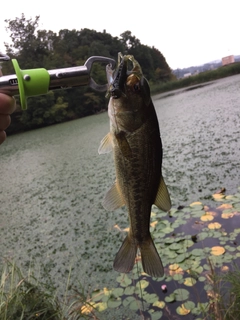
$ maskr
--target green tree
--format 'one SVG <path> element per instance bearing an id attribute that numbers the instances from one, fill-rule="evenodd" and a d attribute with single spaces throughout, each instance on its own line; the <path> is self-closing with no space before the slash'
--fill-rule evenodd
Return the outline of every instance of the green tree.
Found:
<path id="1" fill-rule="evenodd" d="M 101 55 L 117 59 L 118 52 L 125 54 L 132 54 L 142 67 L 144 75 L 152 83 L 169 80 L 172 75 L 171 71 L 164 57 L 159 50 L 142 44 L 129 30 L 122 33 L 120 38 L 112 36 L 104 30 L 103 32 L 98 32 L 90 29 L 72 30 L 63 29 L 57 34 L 52 31 L 39 30 L 39 16 L 27 19 L 23 13 L 20 18 L 5 20 L 12 42 L 11 44 L 5 44 L 7 53 L 12 57 L 16 57 L 19 63 L 21 69 L 44 68 L 48 70 L 52 69 L 77 66 L 83 65 L 88 58 L 93 55 Z M 105 93 L 96 92 L 86 86 L 84 87 L 53 91 L 46 95 L 28 99 L 28 109 L 22 113 L 21 109 L 12 116 L 12 125 L 8 131 L 11 132 L 25 130 L 61 122 L 93 114 L 107 108 L 107 101 L 105 97 Z M 105 66 L 95 62 L 91 71 L 91 76 L 98 84 L 103 84 L 107 83 Z M 3 74 L 10 74 L 14 72 L 11 63 L 4 63 L 3 70 Z"/>

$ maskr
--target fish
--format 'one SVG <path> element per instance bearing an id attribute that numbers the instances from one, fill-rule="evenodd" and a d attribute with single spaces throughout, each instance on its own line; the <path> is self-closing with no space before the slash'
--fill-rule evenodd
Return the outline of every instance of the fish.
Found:
<path id="1" fill-rule="evenodd" d="M 117 68 L 113 71 L 108 64 L 106 70 L 108 81 L 108 94 L 109 98 L 108 109 L 108 114 L 110 121 L 110 132 L 102 139 L 98 151 L 99 155 L 113 151 L 116 176 L 115 182 L 107 192 L 102 203 L 106 210 L 113 211 L 123 206 L 127 208 L 130 224 L 129 231 L 116 255 L 113 266 L 116 271 L 123 273 L 129 273 L 133 268 L 138 250 L 140 250 L 143 271 L 153 277 L 162 277 L 164 273 L 163 265 L 150 233 L 150 222 L 151 210 L 153 203 L 161 210 L 168 212 L 171 207 L 171 201 L 167 187 L 162 176 L 162 157 L 163 153 L 159 125 L 155 109 L 151 98 L 149 84 L 144 76 L 140 65 L 132 55 L 123 55 L 119 52 Z"/>

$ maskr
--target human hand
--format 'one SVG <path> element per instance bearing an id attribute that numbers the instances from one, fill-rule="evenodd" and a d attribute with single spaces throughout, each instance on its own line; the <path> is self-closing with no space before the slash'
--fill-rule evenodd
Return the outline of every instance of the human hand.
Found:
<path id="1" fill-rule="evenodd" d="M 14 111 L 16 107 L 15 99 L 12 97 L 2 93 L 0 93 L 0 144 L 3 143 L 6 138 L 6 133 L 5 131 L 10 124 L 11 122 L 10 113 L 11 115 Z"/>

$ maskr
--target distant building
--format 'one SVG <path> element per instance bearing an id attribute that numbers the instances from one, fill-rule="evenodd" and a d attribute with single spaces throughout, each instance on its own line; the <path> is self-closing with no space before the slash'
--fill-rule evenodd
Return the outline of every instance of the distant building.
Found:
<path id="1" fill-rule="evenodd" d="M 185 78 L 192 76 L 191 75 L 191 73 L 186 73 L 182 76 Z"/>
<path id="2" fill-rule="evenodd" d="M 235 60 L 234 55 L 230 55 L 230 56 L 223 57 L 222 60 L 222 66 L 230 64 L 235 62 Z"/>

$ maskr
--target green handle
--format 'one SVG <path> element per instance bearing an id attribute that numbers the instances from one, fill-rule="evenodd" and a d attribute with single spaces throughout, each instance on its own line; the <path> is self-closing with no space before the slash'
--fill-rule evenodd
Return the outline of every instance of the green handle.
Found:
<path id="1" fill-rule="evenodd" d="M 22 70 L 20 68 L 16 59 L 13 59 L 12 62 L 17 76 L 21 105 L 23 110 L 27 110 L 27 98 L 31 96 L 41 95 L 47 93 L 49 89 L 50 80 L 50 76 L 47 70 L 43 68 L 36 69 Z"/>

